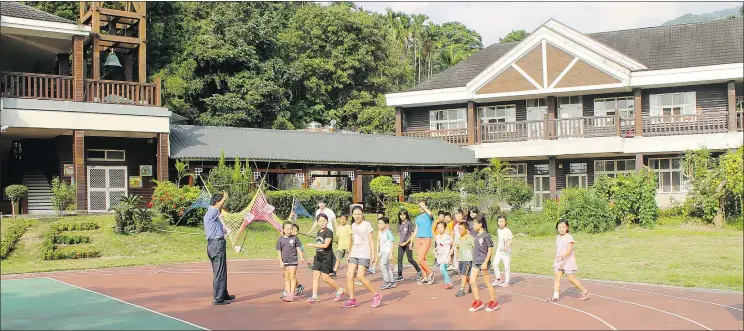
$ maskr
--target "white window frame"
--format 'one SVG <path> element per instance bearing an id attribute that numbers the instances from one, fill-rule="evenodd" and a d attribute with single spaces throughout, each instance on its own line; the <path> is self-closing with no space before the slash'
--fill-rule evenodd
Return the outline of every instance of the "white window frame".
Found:
<path id="1" fill-rule="evenodd" d="M 635 159 L 620 159 L 616 160 L 594 160 L 594 177 L 596 182 L 599 177 L 603 175 L 610 177 L 615 177 L 620 174 L 628 174 L 632 173 L 636 171 L 635 166 Z M 599 167 L 596 165 L 600 162 L 613 162 L 613 170 L 597 170 Z M 618 170 L 617 164 L 620 162 L 624 162 L 626 166 L 626 170 Z M 632 164 L 633 169 L 628 169 L 628 164 Z"/>
<path id="2" fill-rule="evenodd" d="M 579 182 L 578 188 L 588 188 L 588 164 L 585 162 L 571 162 L 568 167 L 568 171 L 566 175 L 566 188 L 572 188 L 572 186 L 569 186 L 570 180 L 572 178 L 578 178 Z M 583 164 L 584 166 L 583 172 L 579 172 L 571 173 L 571 166 L 575 164 Z"/>
<path id="3" fill-rule="evenodd" d="M 557 97 L 558 118 L 572 118 L 583 117 L 583 97 L 579 95 L 580 96 L 569 96 Z M 561 116 L 562 111 L 567 111 L 570 113 L 575 113 L 567 117 Z M 562 103 L 563 98 L 568 98 L 568 103 Z"/>
<path id="4" fill-rule="evenodd" d="M 507 169 L 508 174 L 507 175 L 508 178 L 520 179 L 525 183 L 527 183 L 527 164 L 525 163 L 509 163 L 509 165 Z"/>
<path id="5" fill-rule="evenodd" d="M 615 116 L 616 112 L 620 114 L 620 118 L 626 119 L 630 119 L 634 117 L 634 103 L 635 101 L 633 96 L 629 96 L 625 97 L 603 98 L 594 98 L 594 116 L 600 117 L 603 116 Z M 626 100 L 626 107 L 622 108 L 617 108 L 617 102 L 620 100 Z M 605 107 L 611 100 L 615 106 L 611 108 Z M 598 105 L 602 105 L 601 107 Z"/>
<path id="6" fill-rule="evenodd" d="M 512 123 L 516 122 L 516 104 L 509 104 L 507 105 L 499 105 L 479 107 L 478 112 L 481 124 L 497 124 Z M 516 125 L 501 125 L 498 131 L 507 132 L 516 132 Z M 492 115 L 487 114 L 492 111 Z M 503 114 L 499 114 L 500 111 Z"/>
<path id="7" fill-rule="evenodd" d="M 548 187 L 542 187 L 541 191 L 537 190 L 538 182 L 542 186 L 542 178 L 549 178 L 549 164 L 537 164 L 532 166 L 535 168 L 535 174 L 533 177 L 533 198 L 531 204 L 534 209 L 540 210 L 544 207 L 544 203 L 550 196 L 550 185 L 548 182 Z M 543 174 L 538 174 L 537 167 L 540 166 L 548 166 L 548 172 Z M 548 198 L 545 198 L 546 194 Z"/>
<path id="8" fill-rule="evenodd" d="M 679 157 L 670 157 L 666 158 L 649 158 L 649 166 L 657 175 L 658 182 L 657 193 L 684 193 L 688 192 L 689 182 L 683 170 L 682 161 L 683 163 L 683 158 Z M 663 174 L 665 173 L 669 173 L 669 177 L 671 181 L 674 173 L 679 173 L 678 190 L 674 190 L 674 184 L 669 185 L 670 190 L 664 190 L 664 185 Z M 669 168 L 663 169 L 657 168 L 655 164 L 657 161 L 660 167 L 662 160 L 666 160 L 669 164 Z M 674 160 L 678 160 L 679 168 L 673 169 Z"/>
<path id="9" fill-rule="evenodd" d="M 467 124 L 466 109 L 462 108 L 454 109 L 432 110 L 429 112 L 430 120 L 430 130 L 435 131 L 444 130 L 448 130 L 467 129 Z M 452 111 L 456 111 L 457 117 L 454 119 L 449 118 Z M 441 114 L 443 119 L 437 120 L 437 114 Z"/>
<path id="10" fill-rule="evenodd" d="M 121 150 L 101 149 L 87 149 L 86 152 L 86 159 L 92 161 L 100 161 L 115 162 L 119 162 L 126 161 L 126 154 L 125 150 Z M 104 152 L 104 158 L 92 158 L 88 157 L 88 152 L 91 152 L 89 151 L 100 152 Z M 109 158 L 109 152 L 121 152 L 122 154 L 122 158 L 120 159 L 113 158 Z"/>
<path id="11" fill-rule="evenodd" d="M 652 94 L 649 96 L 650 112 L 650 116 L 658 117 L 658 116 L 681 115 L 693 115 L 697 113 L 696 93 L 694 90 L 689 92 L 670 93 L 660 94 Z"/>
<path id="12" fill-rule="evenodd" d="M 542 121 L 538 123 L 531 123 L 527 125 L 528 135 L 528 139 L 542 139 L 544 136 L 544 122 L 543 122 L 548 110 L 547 103 L 547 98 L 540 98 L 536 99 L 526 99 L 526 111 L 527 121 Z M 534 118 L 534 114 L 538 114 L 538 118 Z"/>

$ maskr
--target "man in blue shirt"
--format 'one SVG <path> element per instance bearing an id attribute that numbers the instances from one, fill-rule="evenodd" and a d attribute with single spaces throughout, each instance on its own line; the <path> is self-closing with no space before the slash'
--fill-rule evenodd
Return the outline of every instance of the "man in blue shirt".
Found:
<path id="1" fill-rule="evenodd" d="M 235 295 L 229 295 L 227 289 L 226 245 L 224 236 L 226 232 L 225 228 L 220 219 L 220 213 L 228 196 L 226 192 L 222 194 L 217 193 L 212 196 L 209 207 L 204 217 L 204 226 L 207 242 L 207 252 L 213 268 L 213 305 L 224 305 L 235 299 Z"/>

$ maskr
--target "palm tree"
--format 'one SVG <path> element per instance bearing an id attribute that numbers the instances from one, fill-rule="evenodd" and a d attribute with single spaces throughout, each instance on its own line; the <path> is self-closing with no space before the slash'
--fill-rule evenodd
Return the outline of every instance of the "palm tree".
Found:
<path id="1" fill-rule="evenodd" d="M 417 83 L 420 83 L 421 79 L 421 68 L 420 57 L 421 39 L 425 21 L 429 19 L 429 17 L 423 14 L 416 14 L 411 17 L 413 22 L 412 25 L 413 30 L 414 54 L 414 68 L 417 68 L 416 73 L 418 77 Z"/>

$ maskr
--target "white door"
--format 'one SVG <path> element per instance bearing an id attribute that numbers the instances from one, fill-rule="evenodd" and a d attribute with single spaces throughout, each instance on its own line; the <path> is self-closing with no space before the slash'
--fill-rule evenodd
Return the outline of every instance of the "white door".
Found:
<path id="1" fill-rule="evenodd" d="M 88 166 L 88 212 L 106 212 L 112 207 L 117 205 L 121 197 L 127 195 L 127 168 L 124 166 Z"/>
<path id="2" fill-rule="evenodd" d="M 532 203 L 533 208 L 538 209 L 542 209 L 544 201 L 548 200 L 550 197 L 550 184 L 549 175 L 535 175 L 533 178 L 533 186 L 534 194 L 533 198 Z"/>
<path id="3" fill-rule="evenodd" d="M 544 136 L 543 129 L 544 131 L 544 119 L 547 112 L 547 107 L 528 107 L 526 115 L 527 115 L 527 121 L 532 123 L 529 123 L 527 128 L 528 132 L 528 139 L 542 139 Z M 533 121 L 541 121 L 539 122 L 532 122 Z"/>

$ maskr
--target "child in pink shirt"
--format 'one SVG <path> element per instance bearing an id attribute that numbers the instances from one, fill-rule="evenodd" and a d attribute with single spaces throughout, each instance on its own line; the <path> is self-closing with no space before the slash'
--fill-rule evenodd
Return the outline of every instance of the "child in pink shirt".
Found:
<path id="1" fill-rule="evenodd" d="M 578 269 L 573 249 L 574 240 L 569 231 L 569 225 L 568 221 L 562 219 L 557 222 L 556 227 L 558 234 L 556 241 L 556 257 L 553 264 L 554 273 L 554 295 L 546 300 L 552 302 L 558 301 L 559 297 L 560 281 L 561 277 L 565 273 L 569 281 L 581 291 L 581 295 L 580 300 L 587 300 L 589 293 L 575 276 Z"/>

